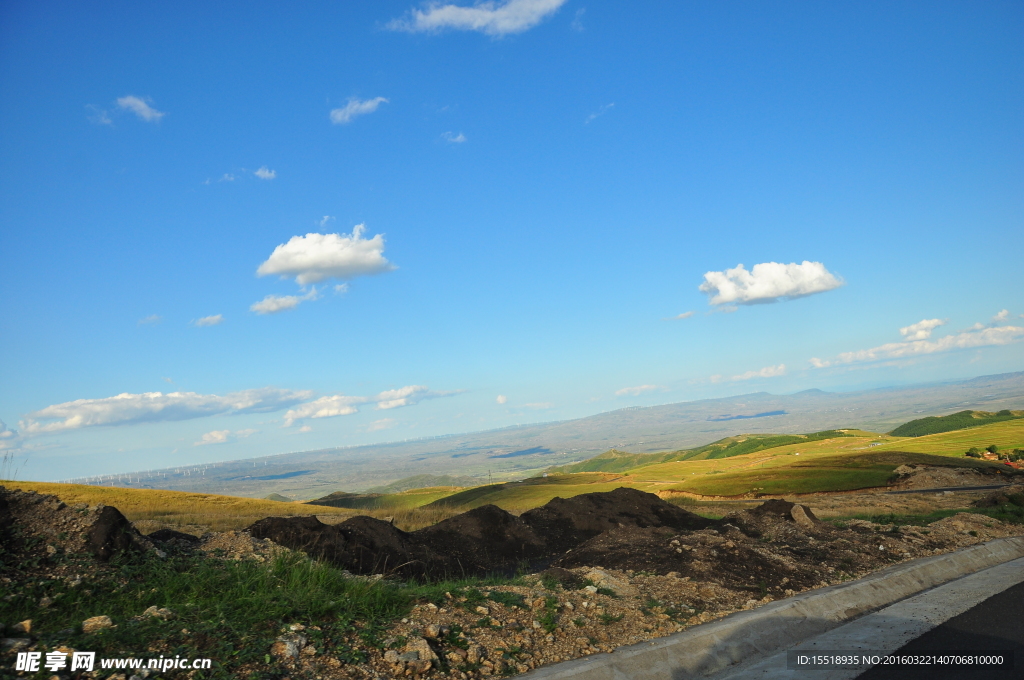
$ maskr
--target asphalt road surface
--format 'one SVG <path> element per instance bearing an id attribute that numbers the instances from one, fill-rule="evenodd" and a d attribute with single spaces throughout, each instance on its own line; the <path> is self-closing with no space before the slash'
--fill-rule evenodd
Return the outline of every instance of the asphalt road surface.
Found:
<path id="1" fill-rule="evenodd" d="M 1024 582 L 990 598 L 919 637 L 898 650 L 894 655 L 947 654 L 963 652 L 1013 651 L 1014 667 L 1001 669 L 964 666 L 876 666 L 858 676 L 859 680 L 1024 680 Z"/>

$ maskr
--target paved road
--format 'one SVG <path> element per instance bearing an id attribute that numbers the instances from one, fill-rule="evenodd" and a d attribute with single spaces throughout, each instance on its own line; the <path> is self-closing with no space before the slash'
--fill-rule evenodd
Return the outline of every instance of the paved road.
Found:
<path id="1" fill-rule="evenodd" d="M 976 668 L 931 666 L 897 668 L 877 666 L 858 676 L 858 680 L 1018 680 L 1024 677 L 1024 582 L 982 602 L 971 609 L 949 620 L 902 647 L 895 654 L 941 653 L 946 654 L 958 651 L 981 651 L 1014 650 L 1015 667 L 1011 669 Z"/>

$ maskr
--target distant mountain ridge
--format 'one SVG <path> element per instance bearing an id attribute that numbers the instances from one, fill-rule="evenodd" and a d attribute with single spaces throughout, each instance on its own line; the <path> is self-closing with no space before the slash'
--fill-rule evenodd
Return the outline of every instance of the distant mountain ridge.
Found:
<path id="1" fill-rule="evenodd" d="M 631 407 L 566 421 L 530 424 L 487 431 L 433 437 L 419 440 L 317 450 L 157 471 L 133 472 L 129 481 L 113 476 L 76 482 L 145 488 L 161 488 L 262 498 L 273 492 L 295 499 L 319 498 L 339 489 L 359 491 L 386 486 L 404 478 L 427 474 L 476 478 L 478 484 L 525 478 L 551 467 L 579 463 L 613 449 L 637 455 L 688 450 L 734 436 L 772 435 L 840 429 L 860 429 L 883 433 L 921 416 L 943 416 L 968 409 L 996 412 L 1024 407 L 1024 371 L 960 381 L 839 393 L 807 390 L 791 395 L 775 395 L 764 392 L 729 397 L 646 407 Z M 745 419 L 715 420 L 721 416 L 766 414 L 772 412 L 785 413 Z"/>

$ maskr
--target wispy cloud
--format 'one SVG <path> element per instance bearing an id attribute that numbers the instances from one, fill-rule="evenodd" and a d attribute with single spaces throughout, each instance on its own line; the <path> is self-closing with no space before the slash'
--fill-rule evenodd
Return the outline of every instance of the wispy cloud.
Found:
<path id="1" fill-rule="evenodd" d="M 786 367 L 783 363 L 776 366 L 770 366 L 754 371 L 748 371 L 738 375 L 732 376 L 731 380 L 736 381 L 742 381 L 757 378 L 765 378 L 783 376 L 786 372 Z"/>
<path id="2" fill-rule="evenodd" d="M 704 275 L 705 282 L 699 286 L 699 290 L 708 295 L 710 305 L 734 304 L 743 305 L 777 302 L 782 299 L 793 299 L 831 290 L 844 284 L 842 280 L 830 272 L 819 262 L 804 261 L 800 264 L 793 263 L 787 264 L 771 262 L 757 264 L 749 271 L 741 264 L 724 272 L 710 271 Z"/>
<path id="3" fill-rule="evenodd" d="M 362 238 L 366 225 L 355 225 L 351 234 L 330 234 L 310 233 L 303 236 L 294 236 L 287 243 L 277 246 L 270 256 L 257 270 L 258 276 L 279 275 L 284 278 L 293 277 L 301 285 L 316 283 L 330 278 L 347 279 L 391 271 L 397 268 L 383 256 L 384 240 L 382 233 L 368 239 Z"/>
<path id="4" fill-rule="evenodd" d="M 391 21 L 387 26 L 393 30 L 412 32 L 437 32 L 445 29 L 475 31 L 494 36 L 500 36 L 523 32 L 535 26 L 562 6 L 566 0 L 493 0 L 469 6 L 451 4 L 431 3 L 424 10 L 414 9 L 405 17 Z"/>
<path id="5" fill-rule="evenodd" d="M 17 432 L 11 429 L 0 419 L 0 450 L 8 450 L 18 448 L 20 443 L 20 438 Z"/>
<path id="6" fill-rule="evenodd" d="M 269 294 L 262 300 L 252 304 L 249 310 L 261 315 L 273 314 L 293 309 L 303 302 L 310 300 L 315 300 L 319 298 L 319 291 L 313 286 L 310 291 L 303 295 L 297 295 L 281 296 Z"/>
<path id="7" fill-rule="evenodd" d="M 499 394 L 496 398 L 496 403 L 500 405 L 506 404 L 507 402 L 507 398 L 505 395 L 501 395 Z"/>
<path id="8" fill-rule="evenodd" d="M 461 390 L 451 391 L 431 391 L 427 386 L 415 385 L 392 390 L 383 391 L 371 399 L 377 402 L 376 408 L 382 410 L 406 406 L 414 405 L 423 400 L 444 397 L 453 396 L 462 392 Z"/>
<path id="9" fill-rule="evenodd" d="M 200 318 L 194 321 L 193 325 L 197 327 L 204 327 L 217 325 L 223 323 L 223 315 L 219 314 Z"/>
<path id="10" fill-rule="evenodd" d="M 1009 311 L 1007 309 L 1003 309 L 992 317 L 992 321 L 997 323 L 1002 322 L 1008 319 L 1009 315 Z"/>
<path id="11" fill-rule="evenodd" d="M 388 429 L 394 426 L 396 422 L 395 419 L 389 418 L 384 418 L 372 422 L 367 426 L 366 431 L 371 432 Z"/>
<path id="12" fill-rule="evenodd" d="M 620 389 L 615 392 L 615 396 L 639 396 L 640 394 L 661 389 L 665 389 L 661 386 L 657 385 L 646 384 L 641 386 L 628 387 Z"/>
<path id="13" fill-rule="evenodd" d="M 677 315 L 671 318 L 670 320 L 681 320 L 689 318 L 695 315 L 695 311 L 688 311 Z"/>
<path id="14" fill-rule="evenodd" d="M 907 339 L 901 342 L 888 343 L 868 349 L 841 353 L 832 359 L 824 360 L 815 357 L 810 359 L 811 365 L 817 368 L 878 361 L 909 358 L 963 349 L 1006 345 L 1024 341 L 1024 328 L 1015 326 L 988 326 L 977 324 L 965 330 L 933 340 L 930 337 L 933 329 L 944 323 L 935 319 L 923 321 L 901 329 L 900 333 Z"/>
<path id="15" fill-rule="evenodd" d="M 612 103 L 601 105 L 598 110 L 588 115 L 584 122 L 585 124 L 589 124 L 591 122 L 595 119 L 604 114 L 616 105 L 613 101 Z"/>
<path id="16" fill-rule="evenodd" d="M 169 393 L 153 392 L 137 394 L 123 393 L 113 397 L 94 399 L 81 399 L 50 406 L 27 415 L 20 425 L 23 432 L 33 434 L 64 431 L 97 426 L 118 426 L 152 422 L 178 421 L 217 415 L 269 412 L 291 407 L 312 397 L 312 392 L 281 389 L 267 387 L 230 393 L 223 396 L 190 392 L 175 392 Z"/>
<path id="17" fill-rule="evenodd" d="M 442 138 L 446 141 L 450 143 L 460 144 L 466 142 L 467 140 L 466 136 L 461 132 L 457 134 L 450 131 L 446 131 L 448 132 L 443 133 Z"/>
<path id="18" fill-rule="evenodd" d="M 276 178 L 276 171 L 267 168 L 266 166 L 262 166 L 254 172 L 257 177 L 264 180 L 271 180 Z"/>
<path id="19" fill-rule="evenodd" d="M 570 24 L 570 29 L 577 32 L 582 32 L 585 30 L 582 19 L 587 9 L 584 8 L 578 8 L 574 17 Z"/>
<path id="20" fill-rule="evenodd" d="M 159 323 L 162 319 L 161 315 L 152 314 L 147 316 L 140 319 L 137 323 L 137 325 L 146 325 Z"/>
<path id="21" fill-rule="evenodd" d="M 116 100 L 118 105 L 121 109 L 129 111 L 133 113 L 139 118 L 148 122 L 157 122 L 166 114 L 157 110 L 150 105 L 151 100 L 148 98 L 142 98 L 132 95 L 127 95 Z"/>
<path id="22" fill-rule="evenodd" d="M 103 125 L 113 125 L 113 122 L 108 112 L 93 105 L 90 104 L 85 106 L 88 111 L 87 119 L 94 124 Z"/>
<path id="23" fill-rule="evenodd" d="M 245 429 L 232 432 L 229 430 L 217 430 L 206 433 L 202 435 L 200 440 L 193 443 L 193 446 L 197 446 L 213 444 L 220 444 L 229 443 L 249 436 L 258 431 L 254 429 Z"/>
<path id="24" fill-rule="evenodd" d="M 234 182 L 236 178 L 233 174 L 229 173 L 224 173 L 218 181 L 225 182 Z"/>
<path id="25" fill-rule="evenodd" d="M 347 124 L 357 117 L 374 112 L 383 103 L 389 103 L 389 99 L 382 97 L 378 97 L 364 101 L 354 97 L 349 99 L 345 106 L 331 110 L 330 115 L 331 122 L 335 124 Z"/>

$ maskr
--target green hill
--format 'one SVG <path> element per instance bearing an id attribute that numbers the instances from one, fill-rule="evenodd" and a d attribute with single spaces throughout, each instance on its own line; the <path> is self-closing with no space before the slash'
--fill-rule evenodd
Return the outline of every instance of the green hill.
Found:
<path id="1" fill-rule="evenodd" d="M 389 494 L 416 489 L 430 487 L 460 487 L 477 486 L 482 482 L 479 478 L 460 476 L 423 474 L 419 474 L 392 482 L 388 484 L 367 489 L 365 493 L 370 494 Z"/>
<path id="2" fill-rule="evenodd" d="M 798 435 L 741 435 L 720 439 L 710 444 L 695 448 L 654 454 L 633 454 L 613 449 L 585 461 L 571 465 L 551 468 L 548 472 L 561 473 L 594 472 L 622 472 L 652 465 L 677 461 L 717 459 L 747 454 L 788 445 L 818 441 L 840 437 L 851 437 L 855 431 L 843 430 L 828 430 L 814 433 Z"/>
<path id="3" fill-rule="evenodd" d="M 276 493 L 272 493 L 265 497 L 265 500 L 268 500 L 280 502 L 293 502 L 293 499 L 287 497 Z"/>
<path id="4" fill-rule="evenodd" d="M 927 417 L 910 421 L 892 430 L 889 434 L 893 436 L 908 437 L 916 437 L 976 427 L 1002 421 L 1024 418 L 1024 411 L 1017 411 L 1003 410 L 996 412 L 965 410 L 950 415 L 937 417 Z"/>

